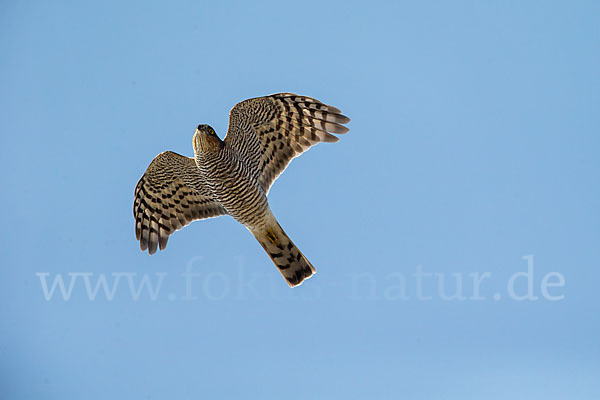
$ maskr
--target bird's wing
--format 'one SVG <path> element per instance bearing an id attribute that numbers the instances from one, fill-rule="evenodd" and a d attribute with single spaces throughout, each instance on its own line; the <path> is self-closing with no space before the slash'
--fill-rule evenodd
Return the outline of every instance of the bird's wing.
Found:
<path id="1" fill-rule="evenodd" d="M 229 129 L 225 141 L 257 175 L 258 180 L 266 193 L 275 180 L 285 169 L 292 159 L 319 142 L 335 142 L 339 139 L 330 133 L 343 134 L 349 131 L 344 125 L 351 120 L 342 114 L 339 109 L 322 103 L 314 98 L 287 93 L 281 93 L 273 95 L 245 100 L 234 106 L 230 113 Z"/>
<path id="2" fill-rule="evenodd" d="M 155 157 L 137 184 L 135 190 L 133 211 L 135 222 L 136 237 L 140 242 L 141 251 L 148 249 L 150 254 L 155 253 L 158 245 L 161 250 L 165 248 L 170 234 L 195 220 L 215 217 L 226 214 L 222 206 L 213 199 L 204 182 L 195 163 L 194 159 L 182 156 L 173 152 L 168 151 L 162 153 Z"/>

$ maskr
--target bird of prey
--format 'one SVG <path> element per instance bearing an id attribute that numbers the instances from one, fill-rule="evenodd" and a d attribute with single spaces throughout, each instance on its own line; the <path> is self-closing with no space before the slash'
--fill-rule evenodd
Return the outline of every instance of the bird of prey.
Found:
<path id="1" fill-rule="evenodd" d="M 166 246 L 169 235 L 195 220 L 229 215 L 242 224 L 252 233 L 268 254 L 290 286 L 297 286 L 316 272 L 315 268 L 299 250 L 279 225 L 268 204 L 267 195 L 272 184 L 293 159 L 319 142 L 336 142 L 339 138 L 331 134 L 345 134 L 349 129 L 342 125 L 351 121 L 340 110 L 310 97 L 287 93 L 281 93 L 268 96 L 249 99 L 239 103 L 231 109 L 227 136 L 222 141 L 209 125 L 198 125 L 193 137 L 194 158 L 186 157 L 170 151 L 163 152 L 154 158 L 135 188 L 133 209 L 136 237 L 140 242 L 140 250 L 155 253 L 158 246 L 162 251 Z"/>

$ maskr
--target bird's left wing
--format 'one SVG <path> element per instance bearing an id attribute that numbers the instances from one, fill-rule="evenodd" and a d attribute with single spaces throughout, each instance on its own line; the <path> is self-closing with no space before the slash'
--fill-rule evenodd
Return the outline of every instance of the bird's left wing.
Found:
<path id="1" fill-rule="evenodd" d="M 133 211 L 135 222 L 136 237 L 140 242 L 141 251 L 148 249 L 150 254 L 155 253 L 158 245 L 162 251 L 166 246 L 170 234 L 188 224 L 194 220 L 215 217 L 227 214 L 223 207 L 213 199 L 205 184 L 193 159 L 168 151 L 160 154 L 153 160 L 137 184 L 135 190 Z"/>
<path id="2" fill-rule="evenodd" d="M 349 131 L 344 125 L 351 120 L 342 114 L 340 110 L 309 97 L 288 93 L 280 93 L 273 95 L 245 100 L 234 106 L 230 113 L 229 129 L 225 141 L 254 172 L 261 186 L 267 192 L 274 181 L 285 169 L 292 159 L 319 142 L 335 142 L 339 139 L 330 133 L 343 134 Z"/>

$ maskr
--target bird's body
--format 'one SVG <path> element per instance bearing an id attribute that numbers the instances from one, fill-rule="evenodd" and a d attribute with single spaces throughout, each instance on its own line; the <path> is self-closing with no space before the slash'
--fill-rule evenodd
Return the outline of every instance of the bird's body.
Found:
<path id="1" fill-rule="evenodd" d="M 264 211 L 268 209 L 267 197 L 263 188 L 259 185 L 255 175 L 230 147 L 225 145 L 214 146 L 214 151 L 202 151 L 201 142 L 204 133 L 201 129 L 212 129 L 201 125 L 194 136 L 195 161 L 200 173 L 204 180 L 214 199 L 226 209 L 228 214 L 247 227 L 259 227 L 264 217 Z M 215 140 L 220 140 L 215 136 Z"/>
<path id="2" fill-rule="evenodd" d="M 230 215 L 249 229 L 272 259 L 290 286 L 296 286 L 316 272 L 314 267 L 295 246 L 279 225 L 268 204 L 267 195 L 271 185 L 292 159 L 320 141 L 336 142 L 338 138 L 327 132 L 346 133 L 348 129 L 340 124 L 350 122 L 339 110 L 311 98 L 287 93 L 246 100 L 236 105 L 230 113 L 230 125 L 225 141 L 220 140 L 209 125 L 199 125 L 193 137 L 194 159 L 165 151 L 156 157 L 138 183 L 135 190 L 134 215 L 136 222 L 136 236 L 140 242 L 141 249 L 154 253 L 158 247 L 164 249 L 169 235 L 194 220 L 225 215 Z"/>

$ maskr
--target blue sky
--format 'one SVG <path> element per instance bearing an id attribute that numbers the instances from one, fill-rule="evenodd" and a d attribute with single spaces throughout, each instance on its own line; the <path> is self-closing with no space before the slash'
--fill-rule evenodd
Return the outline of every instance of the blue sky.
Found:
<path id="1" fill-rule="evenodd" d="M 3 2 L 0 8 L 0 114 L 3 218 L 0 293 L 0 389 L 6 399 L 312 398 L 599 399 L 600 321 L 598 302 L 600 221 L 598 211 L 600 161 L 599 3 L 595 2 L 303 2 L 299 3 L 225 2 Z M 134 185 L 154 156 L 166 149 L 191 156 L 194 126 L 206 122 L 224 137 L 229 109 L 239 100 L 284 91 L 309 95 L 340 108 L 352 119 L 350 132 L 335 144 L 321 144 L 294 161 L 271 189 L 269 204 L 283 227 L 318 270 L 316 277 L 290 290 L 250 232 L 228 217 L 196 222 L 171 237 L 167 250 L 152 256 L 140 252 L 134 233 L 132 207 Z M 103 277 L 112 292 L 89 293 Z M 54 283 L 59 277 L 65 283 L 66 297 Z"/>

